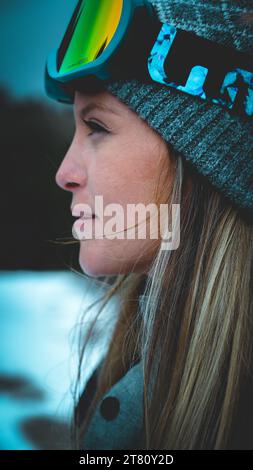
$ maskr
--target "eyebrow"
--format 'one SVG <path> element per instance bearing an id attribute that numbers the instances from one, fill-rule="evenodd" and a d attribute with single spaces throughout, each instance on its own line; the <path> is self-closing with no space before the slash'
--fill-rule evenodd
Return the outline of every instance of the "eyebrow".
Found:
<path id="1" fill-rule="evenodd" d="M 89 104 L 82 108 L 79 113 L 82 118 L 85 118 L 87 114 L 91 111 L 95 110 L 99 110 L 105 112 L 109 112 L 114 115 L 119 116 L 119 113 L 114 109 L 104 105 L 101 103 L 89 103 Z"/>

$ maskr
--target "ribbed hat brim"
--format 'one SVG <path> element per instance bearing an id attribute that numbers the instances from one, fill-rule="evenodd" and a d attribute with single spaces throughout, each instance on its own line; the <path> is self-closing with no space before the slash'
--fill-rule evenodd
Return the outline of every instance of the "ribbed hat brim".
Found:
<path id="1" fill-rule="evenodd" d="M 194 165 L 198 172 L 207 177 L 209 181 L 233 202 L 253 215 L 253 125 L 235 116 L 220 106 L 211 104 L 197 97 L 193 97 L 179 91 L 171 89 L 165 86 L 141 83 L 136 80 L 125 81 L 121 80 L 107 85 L 107 90 L 117 97 L 134 111 L 190 162 Z"/>

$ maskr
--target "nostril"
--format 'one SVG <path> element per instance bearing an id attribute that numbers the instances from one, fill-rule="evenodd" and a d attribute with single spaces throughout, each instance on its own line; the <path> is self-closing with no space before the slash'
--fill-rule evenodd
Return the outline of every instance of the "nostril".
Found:
<path id="1" fill-rule="evenodd" d="M 78 183 L 70 182 L 72 183 L 67 183 L 66 186 L 66 188 L 71 188 L 79 186 Z"/>

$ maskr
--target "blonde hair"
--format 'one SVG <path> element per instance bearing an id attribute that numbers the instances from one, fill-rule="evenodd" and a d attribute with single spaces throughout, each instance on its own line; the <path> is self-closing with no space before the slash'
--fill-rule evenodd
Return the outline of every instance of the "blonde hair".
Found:
<path id="1" fill-rule="evenodd" d="M 98 377 L 98 385 L 85 419 L 78 428 L 74 415 L 72 423 L 72 448 L 82 449 L 82 440 L 98 402 L 106 391 L 123 376 L 136 360 L 144 360 L 144 428 L 146 449 L 225 449 L 229 444 L 229 438 L 233 417 L 236 411 L 242 383 L 250 372 L 252 333 L 252 299 L 253 295 L 252 276 L 253 235 L 252 226 L 230 202 L 203 177 L 168 146 L 168 155 L 174 163 L 174 177 L 170 193 L 166 184 L 167 173 L 161 172 L 164 182 L 160 181 L 155 195 L 161 200 L 180 204 L 180 245 L 175 251 L 169 251 L 158 249 L 148 275 L 133 273 L 115 276 L 113 284 L 111 278 L 104 278 L 109 287 L 104 295 L 89 308 L 101 303 L 100 309 L 82 341 L 76 388 L 80 380 L 84 352 L 89 342 L 94 339 L 93 331 L 98 317 L 110 300 L 118 295 L 121 301 L 121 305 L 107 352 Z"/>

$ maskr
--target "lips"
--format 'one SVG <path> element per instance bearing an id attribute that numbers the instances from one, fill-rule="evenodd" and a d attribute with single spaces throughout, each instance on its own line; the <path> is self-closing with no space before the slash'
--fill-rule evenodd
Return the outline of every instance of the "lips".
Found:
<path id="1" fill-rule="evenodd" d="M 90 212 L 92 211 L 84 211 L 80 206 L 79 208 L 77 203 L 76 205 L 72 206 L 71 207 L 71 212 L 73 217 L 76 217 L 84 219 L 93 219 L 97 216 L 93 213 Z M 80 205 L 81 207 L 81 204 Z"/>
<path id="2" fill-rule="evenodd" d="M 81 211 L 77 214 L 73 214 L 72 212 L 72 215 L 73 217 L 77 217 L 84 220 L 93 219 L 95 218 L 95 214 L 89 215 L 91 214 L 84 214 L 83 211 Z"/>
<path id="3" fill-rule="evenodd" d="M 77 204 L 71 208 L 72 210 L 72 216 L 77 218 L 77 219 L 74 223 L 72 229 L 72 233 L 75 239 L 81 240 L 86 239 L 84 240 L 92 239 L 94 238 L 93 229 L 94 227 L 95 229 L 96 219 L 96 215 L 90 211 L 85 211 L 82 206 L 82 204 L 79 204 L 79 208 Z M 93 224 L 93 220 L 94 218 L 94 222 Z"/>

